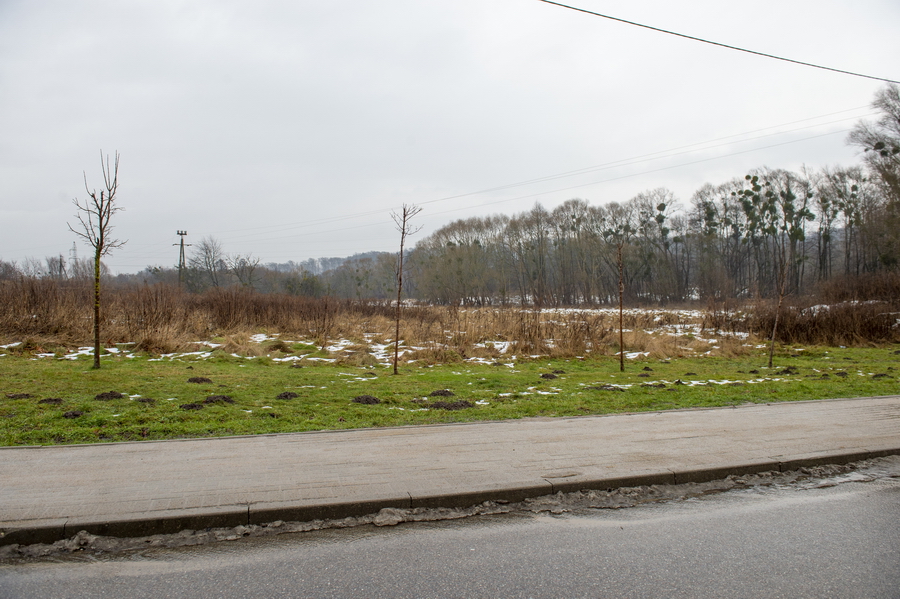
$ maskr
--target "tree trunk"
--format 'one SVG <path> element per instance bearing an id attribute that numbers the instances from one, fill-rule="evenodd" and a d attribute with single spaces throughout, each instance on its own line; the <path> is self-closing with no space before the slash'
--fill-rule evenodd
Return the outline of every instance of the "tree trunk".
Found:
<path id="1" fill-rule="evenodd" d="M 93 369 L 100 369 L 100 355 L 101 351 L 100 340 L 100 322 L 101 298 L 100 298 L 101 284 L 100 278 L 101 272 L 101 258 L 99 245 L 94 257 L 94 299 L 93 322 L 94 354 Z"/>
<path id="2" fill-rule="evenodd" d="M 624 352 L 623 317 L 624 278 L 624 272 L 622 251 L 623 251 L 622 243 L 617 244 L 617 259 L 619 275 L 619 282 L 618 286 L 619 296 L 619 328 L 620 358 L 620 371 L 625 372 L 624 361 L 625 357 Z"/>

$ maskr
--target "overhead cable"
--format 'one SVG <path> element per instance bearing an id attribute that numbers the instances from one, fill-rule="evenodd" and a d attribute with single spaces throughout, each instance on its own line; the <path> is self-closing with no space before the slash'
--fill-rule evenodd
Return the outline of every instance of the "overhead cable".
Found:
<path id="1" fill-rule="evenodd" d="M 900 81 L 819 65 L 743 48 L 659 28 L 588 10 L 548 0 L 538 0 L 545 3 L 607 19 L 663 33 L 729 49 L 814 68 L 870 79 L 892 83 L 900 84 Z"/>

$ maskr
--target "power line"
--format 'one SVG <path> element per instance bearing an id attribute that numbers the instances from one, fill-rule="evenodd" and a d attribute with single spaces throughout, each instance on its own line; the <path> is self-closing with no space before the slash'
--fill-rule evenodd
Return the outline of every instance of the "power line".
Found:
<path id="1" fill-rule="evenodd" d="M 571 176 L 623 164 L 631 163 L 649 157 L 673 152 L 768 130 L 836 115 L 871 108 L 868 106 L 860 106 L 761 128 L 645 154 L 564 172 L 465 193 L 417 202 L 418 205 L 430 204 L 528 185 L 538 182 Z M 298 228 L 305 228 L 384 213 L 383 208 L 369 211 L 346 214 L 339 216 L 285 223 L 278 225 L 266 225 L 219 231 L 215 234 L 238 232 L 243 234 L 236 237 L 245 237 L 253 235 L 250 231 L 257 231 L 261 233 L 286 231 Z M 825 125 L 855 118 L 864 118 L 873 114 L 869 114 L 813 125 L 806 127 L 772 133 L 772 135 Z M 737 140 L 737 144 L 749 140 Z"/>
<path id="2" fill-rule="evenodd" d="M 810 129 L 854 119 L 860 117 L 848 117 L 817 124 L 779 131 L 744 139 L 713 145 L 708 144 L 750 134 L 862 109 L 868 107 L 858 107 L 735 134 L 593 166 L 483 190 L 425 201 L 421 204 L 431 204 L 544 182 L 639 164 L 727 146 Z M 847 128 L 825 133 L 730 153 L 618 176 L 596 181 L 543 191 L 467 206 L 457 207 L 431 214 L 444 214 L 525 199 L 587 187 L 726 158 L 846 132 Z M 294 238 L 291 234 L 272 236 L 272 234 L 283 233 L 299 228 L 317 227 L 316 234 L 329 234 L 382 226 L 381 222 L 325 229 L 322 225 L 375 214 L 385 214 L 382 209 L 352 215 L 284 225 L 254 228 L 268 230 L 267 242 L 277 242 Z M 261 233 L 255 232 L 244 232 L 238 235 L 226 236 L 227 241 L 252 238 Z M 237 229 L 232 231 L 240 232 L 254 229 Z M 221 231 L 215 234 L 227 233 L 231 231 Z M 155 247 L 159 244 L 147 244 Z"/>
<path id="3" fill-rule="evenodd" d="M 444 214 L 519 200 L 539 197 L 544 195 L 599 185 L 614 181 L 641 176 L 722 159 L 768 149 L 802 142 L 848 132 L 849 128 L 806 137 L 720 155 L 628 174 L 616 176 L 601 180 L 549 190 L 488 202 L 480 203 L 473 206 L 462 206 L 430 214 Z M 380 222 L 333 229 L 317 230 L 316 234 L 326 234 L 344 232 L 348 230 L 384 226 Z M 691 152 L 682 152 L 647 160 L 636 160 L 630 163 L 618 164 L 613 166 L 628 166 L 642 162 L 663 158 L 667 158 Z M 293 238 L 293 236 L 282 236 L 278 237 L 270 237 L 265 241 L 276 241 Z M 450 198 L 443 198 L 422 203 L 433 203 Z M 740 141 L 752 141 L 766 136 L 760 136 L 756 138 Z M 706 150 L 721 146 L 714 146 L 702 149 Z M 239 235 L 228 239 L 233 239 L 244 237 Z M 805 128 L 799 128 L 788 132 L 797 131 Z M 507 189 L 513 185 L 497 189 Z M 475 195 L 479 192 L 464 195 Z M 606 169 L 613 168 L 607 165 Z"/>
<path id="4" fill-rule="evenodd" d="M 512 188 L 600 171 L 673 157 L 698 151 L 703 151 L 717 148 L 795 132 L 837 123 L 858 118 L 860 117 L 848 117 L 845 118 L 803 127 L 779 131 L 762 135 L 714 145 L 707 145 L 717 141 L 724 140 L 749 134 L 754 131 L 738 134 L 664 150 L 584 168 L 497 187 L 476 192 L 421 202 L 422 205 L 495 191 L 499 191 Z M 755 131 L 764 131 L 773 127 L 771 127 Z"/>
<path id="5" fill-rule="evenodd" d="M 473 206 L 461 206 L 438 212 L 430 213 L 430 215 L 439 215 L 515 201 L 525 199 L 536 198 L 544 195 L 599 185 L 611 182 L 660 172 L 750 153 L 757 151 L 811 140 L 841 133 L 846 133 L 850 129 L 844 129 L 798 139 L 740 151 L 678 164 L 608 178 L 597 181 L 544 191 L 483 203 Z M 326 234 L 342 232 L 352 229 L 358 229 L 384 226 L 379 222 L 327 230 L 321 230 L 316 233 Z M 292 235 L 281 237 L 271 237 L 266 241 L 276 241 L 284 239 L 294 239 Z M 119 267 L 138 267 L 143 268 L 147 264 L 120 264 Z"/>
<path id="6" fill-rule="evenodd" d="M 811 140 L 847 132 L 849 129 L 839 130 L 769 145 L 691 161 L 612 177 L 596 181 L 523 195 L 479 204 L 474 206 L 461 206 L 438 212 L 429 213 L 433 215 L 445 214 L 520 200 L 534 198 L 550 194 L 593 186 L 616 181 L 713 161 L 763 150 Z M 366 224 L 327 230 L 321 230 L 316 233 L 325 234 L 343 232 L 352 229 L 370 228 L 383 225 L 385 223 L 366 223 Z M 266 241 L 276 241 L 293 238 L 291 235 L 281 237 L 271 237 Z M 125 264 L 121 266 L 144 266 Z M 230 239 L 240 238 L 245 236 L 230 237 Z M 476 193 L 465 195 L 476 195 Z"/>
<path id="7" fill-rule="evenodd" d="M 844 129 L 799 139 L 741 151 L 692 161 L 614 177 L 597 181 L 561 188 L 480 204 L 479 206 L 485 206 L 542 196 L 543 195 L 587 187 L 620 180 L 698 164 L 749 153 L 761 150 L 768 149 L 842 133 L 846 133 L 850 129 Z M 473 206 L 450 209 L 436 214 L 444 214 L 461 210 L 471 209 Z"/>
<path id="8" fill-rule="evenodd" d="M 687 39 L 742 52 L 824 70 L 891 83 L 900 84 L 900 81 L 858 73 L 796 60 L 730 45 L 663 29 L 627 20 L 548 0 L 540 0 L 538 1 L 603 18 Z"/>
<path id="9" fill-rule="evenodd" d="M 706 146 L 703 151 L 730 144 L 708 145 L 710 144 L 769 130 L 869 108 L 868 106 L 861 106 L 770 126 L 649 153 L 630 157 L 591 166 L 479 190 L 419 202 L 418 205 L 427 205 L 525 186 L 547 181 L 585 174 L 592 172 L 675 156 L 698 150 L 688 150 L 700 146 Z M 274 234 L 294 230 L 320 226 L 373 215 L 384 214 L 384 210 L 380 209 L 332 217 L 275 225 L 219 231 L 215 234 L 240 233 L 229 238 L 234 239 L 246 238 L 261 234 Z M 866 114 L 775 132 L 751 138 L 736 140 L 730 143 L 742 143 L 766 137 L 799 131 L 872 115 Z"/>

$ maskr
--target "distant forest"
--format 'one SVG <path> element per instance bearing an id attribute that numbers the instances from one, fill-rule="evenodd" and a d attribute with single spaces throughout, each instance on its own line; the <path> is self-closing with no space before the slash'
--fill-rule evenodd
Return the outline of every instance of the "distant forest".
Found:
<path id="1" fill-rule="evenodd" d="M 405 296 L 440 305 L 530 305 L 542 307 L 603 305 L 618 302 L 620 275 L 628 303 L 651 305 L 717 300 L 816 295 L 823 285 L 853 286 L 856 280 L 900 272 L 900 87 L 891 84 L 879 91 L 873 104 L 881 113 L 877 122 L 858 122 L 847 141 L 862 151 L 861 165 L 788 171 L 763 167 L 724 182 L 704 184 L 685 205 L 664 188 L 642 192 L 626 202 L 595 205 L 576 197 L 549 211 L 539 203 L 524 213 L 456 220 L 421 239 L 406 253 Z M 108 285 L 180 284 L 197 293 L 210 288 L 240 286 L 257 292 L 353 299 L 388 299 L 396 294 L 396 253 L 373 253 L 282 264 L 263 264 L 251 255 L 229 255 L 215 238 L 208 237 L 194 244 L 186 268 L 152 267 L 135 274 L 107 277 Z M 18 264 L 0 261 L 0 280 L 21 277 L 79 279 L 91 276 L 91 264 L 58 256 Z"/>

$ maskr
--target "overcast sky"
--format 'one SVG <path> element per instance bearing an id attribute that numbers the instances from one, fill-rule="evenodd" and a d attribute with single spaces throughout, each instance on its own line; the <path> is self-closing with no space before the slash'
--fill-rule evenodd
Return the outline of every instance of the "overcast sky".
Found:
<path id="1" fill-rule="evenodd" d="M 84 199 L 83 171 L 91 187 L 101 187 L 100 151 L 121 154 L 119 201 L 124 210 L 115 217 L 115 236 L 129 242 L 105 261 L 116 272 L 135 272 L 148 265 L 176 265 L 178 230 L 188 230 L 187 242 L 214 235 L 229 253 L 251 253 L 268 263 L 347 255 L 372 250 L 395 251 L 399 239 L 389 214 L 406 202 L 421 205 L 419 239 L 452 220 L 479 215 L 523 212 L 538 202 L 549 208 L 576 196 L 597 204 L 626 200 L 645 190 L 667 186 L 684 205 L 703 183 L 720 183 L 760 166 L 791 169 L 857 164 L 857 151 L 845 145 L 846 132 L 857 121 L 873 114 L 869 104 L 882 83 L 749 55 L 626 25 L 533 0 L 183 0 L 0 0 L 0 260 L 68 254 L 76 238 L 66 225 L 74 220 L 73 198 Z M 900 4 L 895 0 L 616 1 L 571 0 L 577 7 L 758 51 L 890 79 L 900 79 Z M 511 185 L 592 167 L 581 174 L 516 186 Z"/>

